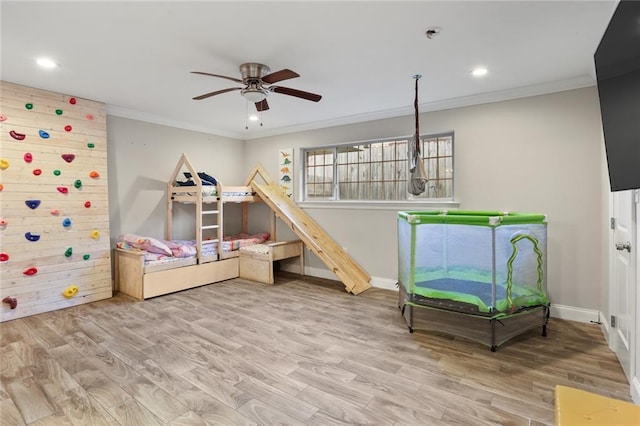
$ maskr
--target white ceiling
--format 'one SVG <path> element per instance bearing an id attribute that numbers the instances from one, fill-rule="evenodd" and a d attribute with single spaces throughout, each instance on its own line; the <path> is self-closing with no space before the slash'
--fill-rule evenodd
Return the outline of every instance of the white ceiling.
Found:
<path id="1" fill-rule="evenodd" d="M 216 1 L 106 2 L 14 1 L 1 0 L 1 80 L 104 102 L 112 114 L 243 139 L 413 113 L 414 74 L 421 74 L 419 97 L 422 111 L 452 107 L 594 85 L 593 55 L 618 1 L 353 1 L 224 2 Z M 276 84 L 324 95 L 319 104 L 280 94 L 271 94 L 268 99 L 271 109 L 263 114 L 263 127 L 251 122 L 245 131 L 247 102 L 237 91 L 194 102 L 191 98 L 201 94 L 238 85 L 232 81 L 189 73 L 196 70 L 240 78 L 238 67 L 242 62 L 262 62 L 275 71 L 288 67 L 301 75 Z M 60 66 L 52 71 L 39 68 L 34 61 L 41 56 L 51 56 Z M 470 77 L 470 70 L 481 65 L 489 69 L 488 75 L 480 79 Z M 424 32 L 431 26 L 442 27 L 441 33 L 429 41 Z"/>

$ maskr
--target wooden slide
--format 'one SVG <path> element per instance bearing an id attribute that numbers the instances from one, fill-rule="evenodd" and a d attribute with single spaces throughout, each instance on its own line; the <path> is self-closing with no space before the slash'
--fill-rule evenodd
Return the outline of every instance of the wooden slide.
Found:
<path id="1" fill-rule="evenodd" d="M 324 263 L 344 284 L 347 290 L 354 294 L 358 294 L 370 288 L 369 282 L 371 278 L 367 272 L 306 213 L 289 198 L 276 182 L 272 181 L 262 166 L 258 164 L 249 176 L 246 185 L 250 186 L 275 213 L 284 222 L 289 226 L 311 251 L 315 253 Z M 264 184 L 256 180 L 257 176 L 262 178 Z"/>

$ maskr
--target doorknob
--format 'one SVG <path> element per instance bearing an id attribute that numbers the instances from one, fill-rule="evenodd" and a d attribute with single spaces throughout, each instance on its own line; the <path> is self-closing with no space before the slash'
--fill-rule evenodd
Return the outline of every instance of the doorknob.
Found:
<path id="1" fill-rule="evenodd" d="M 616 243 L 615 248 L 620 251 L 625 250 L 626 250 L 629 252 L 631 252 L 631 244 L 628 240 L 626 243 Z"/>

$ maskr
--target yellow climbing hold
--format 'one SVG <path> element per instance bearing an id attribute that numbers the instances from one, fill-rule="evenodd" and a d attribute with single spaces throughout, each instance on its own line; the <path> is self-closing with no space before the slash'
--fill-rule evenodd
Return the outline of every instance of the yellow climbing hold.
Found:
<path id="1" fill-rule="evenodd" d="M 0 159 L 0 168 L 1 170 L 5 170 L 9 167 L 9 163 L 8 161 L 4 159 Z"/>
<path id="2" fill-rule="evenodd" d="M 94 239 L 98 239 L 100 236 L 100 232 L 97 230 L 93 230 L 91 233 L 91 237 Z"/>
<path id="3" fill-rule="evenodd" d="M 71 298 L 77 294 L 79 290 L 79 289 L 77 286 L 73 285 L 68 287 L 67 287 L 62 293 L 65 298 Z"/>

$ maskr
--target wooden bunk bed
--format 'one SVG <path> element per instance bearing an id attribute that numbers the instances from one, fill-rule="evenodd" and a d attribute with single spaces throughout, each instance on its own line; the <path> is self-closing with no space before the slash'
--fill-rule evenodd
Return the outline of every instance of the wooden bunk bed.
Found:
<path id="1" fill-rule="evenodd" d="M 242 223 L 243 233 L 248 227 L 247 204 L 262 201 L 249 186 L 226 186 L 218 182 L 214 185 L 205 185 L 195 169 L 183 153 L 167 183 L 167 216 L 166 239 L 171 241 L 173 232 L 174 208 L 175 203 L 195 204 L 196 224 L 196 256 L 157 265 L 145 264 L 145 252 L 115 248 L 115 270 L 116 290 L 135 298 L 141 300 L 229 279 L 240 277 L 273 285 L 273 263 L 280 260 L 299 256 L 301 274 L 304 270 L 303 253 L 303 243 L 299 240 L 279 242 L 267 241 L 257 250 L 242 250 L 224 251 L 223 246 L 223 215 L 225 203 L 242 203 Z M 193 186 L 181 186 L 177 184 L 178 176 L 186 168 L 193 181 Z M 275 240 L 275 214 L 272 213 L 270 236 Z"/>

